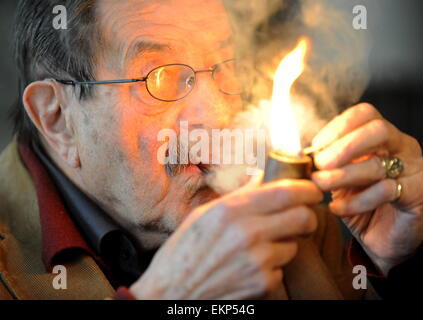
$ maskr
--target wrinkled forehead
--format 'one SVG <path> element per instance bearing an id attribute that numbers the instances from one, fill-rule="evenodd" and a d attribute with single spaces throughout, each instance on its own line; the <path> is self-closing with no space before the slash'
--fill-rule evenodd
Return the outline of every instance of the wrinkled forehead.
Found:
<path id="1" fill-rule="evenodd" d="M 98 12 L 102 32 L 107 42 L 122 58 L 135 49 L 133 44 L 142 41 L 149 43 L 143 49 L 160 49 L 160 45 L 186 50 L 194 50 L 198 53 L 205 54 L 218 50 L 230 42 L 231 30 L 228 16 L 220 0 L 103 0 L 99 2 Z"/>

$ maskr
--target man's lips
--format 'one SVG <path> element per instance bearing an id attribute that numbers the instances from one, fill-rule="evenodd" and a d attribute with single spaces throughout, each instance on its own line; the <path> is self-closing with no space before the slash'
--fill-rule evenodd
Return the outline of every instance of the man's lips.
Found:
<path id="1" fill-rule="evenodd" d="M 194 174 L 204 176 L 208 174 L 211 170 L 211 166 L 207 164 L 203 164 L 202 163 L 198 164 L 190 164 L 186 167 L 184 171 L 190 174 Z"/>
<path id="2" fill-rule="evenodd" d="M 210 173 L 211 170 L 209 165 L 199 164 L 190 164 L 184 168 L 183 172 L 184 172 L 189 175 L 197 176 L 197 177 L 202 179 L 205 178 L 206 175 Z"/>
<path id="3" fill-rule="evenodd" d="M 211 165 L 207 164 L 199 163 L 197 166 L 205 176 L 207 174 L 211 171 Z"/>

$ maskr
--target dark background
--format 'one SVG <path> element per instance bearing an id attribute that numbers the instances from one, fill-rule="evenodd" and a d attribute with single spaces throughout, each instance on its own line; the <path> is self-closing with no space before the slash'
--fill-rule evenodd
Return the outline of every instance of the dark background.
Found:
<path id="1" fill-rule="evenodd" d="M 378 107 L 386 118 L 398 126 L 401 130 L 415 136 L 422 144 L 423 140 L 423 126 L 421 122 L 423 118 L 422 102 L 423 92 L 423 0 L 328 0 L 332 1 L 344 1 L 347 7 L 351 6 L 351 22 L 352 20 L 352 7 L 356 4 L 364 4 L 368 10 L 368 30 L 356 32 L 370 32 L 373 46 L 370 58 L 370 70 L 372 74 L 370 85 L 361 100 L 372 103 Z M 16 98 L 16 87 L 17 83 L 11 49 L 13 40 L 10 31 L 12 27 L 13 15 L 17 0 L 1 0 L 0 7 L 0 151 L 6 146 L 11 137 L 11 124 L 7 117 L 8 110 Z"/>

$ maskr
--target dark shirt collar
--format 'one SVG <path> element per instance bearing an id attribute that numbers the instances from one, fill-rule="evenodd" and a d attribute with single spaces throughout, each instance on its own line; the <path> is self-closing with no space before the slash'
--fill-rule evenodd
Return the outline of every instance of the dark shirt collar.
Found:
<path id="1" fill-rule="evenodd" d="M 51 176 L 62 197 L 68 211 L 95 252 L 101 256 L 102 252 L 102 242 L 109 233 L 121 231 L 114 221 L 99 207 L 78 188 L 58 169 L 43 151 L 40 146 L 33 144 L 32 148 L 34 152 L 38 157 Z"/>
<path id="2" fill-rule="evenodd" d="M 24 144 L 19 144 L 19 152 L 22 160 L 28 170 L 34 184 L 37 197 L 37 202 L 39 211 L 42 243 L 42 260 L 45 267 L 49 273 L 57 262 L 57 256 L 63 252 L 68 252 L 72 250 L 82 250 L 93 256 L 95 255 L 84 239 L 73 221 L 70 217 L 61 199 L 53 182 L 38 158 L 28 146 Z"/>
<path id="3" fill-rule="evenodd" d="M 56 220 L 61 223 L 70 217 L 89 244 L 89 248 L 87 248 L 86 242 L 76 236 L 70 242 L 67 235 L 60 235 L 61 232 L 69 232 L 63 229 L 49 230 L 50 234 L 47 237 L 55 243 L 54 250 L 50 250 L 44 257 L 47 269 L 51 267 L 53 258 L 68 248 L 81 248 L 96 258 L 100 257 L 100 262 L 104 262 L 111 275 L 110 279 L 115 286 L 123 285 L 128 286 L 138 279 L 142 273 L 148 266 L 155 252 L 142 252 L 136 248 L 128 235 L 97 205 L 90 199 L 77 187 L 58 169 L 50 158 L 46 155 L 41 146 L 34 144 L 29 148 L 21 145 L 20 149 L 23 154 L 24 162 L 28 165 L 27 160 L 36 165 L 29 168 L 33 177 L 41 172 L 40 182 L 36 183 L 37 193 L 40 193 L 38 189 L 43 189 L 46 181 L 51 177 L 60 196 L 55 196 L 61 200 L 57 201 L 63 207 L 64 215 Z M 42 213 L 40 208 L 41 223 L 51 220 L 51 216 L 56 214 L 55 209 Z M 50 194 L 57 194 L 57 190 L 49 190 Z M 39 199 L 39 203 L 44 202 L 50 199 Z M 43 238 L 46 237 L 43 229 Z"/>

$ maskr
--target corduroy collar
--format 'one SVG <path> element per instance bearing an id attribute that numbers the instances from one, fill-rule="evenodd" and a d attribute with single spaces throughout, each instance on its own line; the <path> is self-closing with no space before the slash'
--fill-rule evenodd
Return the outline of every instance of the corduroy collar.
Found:
<path id="1" fill-rule="evenodd" d="M 129 285 L 136 281 L 147 267 L 155 252 L 138 252 L 128 235 L 99 207 L 68 179 L 54 164 L 39 145 L 33 144 L 31 148 L 23 144 L 19 144 L 20 153 L 23 160 L 33 178 L 37 194 L 40 214 L 43 247 L 42 258 L 47 270 L 51 270 L 55 263 L 56 258 L 71 249 L 82 249 L 92 256 L 105 271 L 114 286 Z"/>

